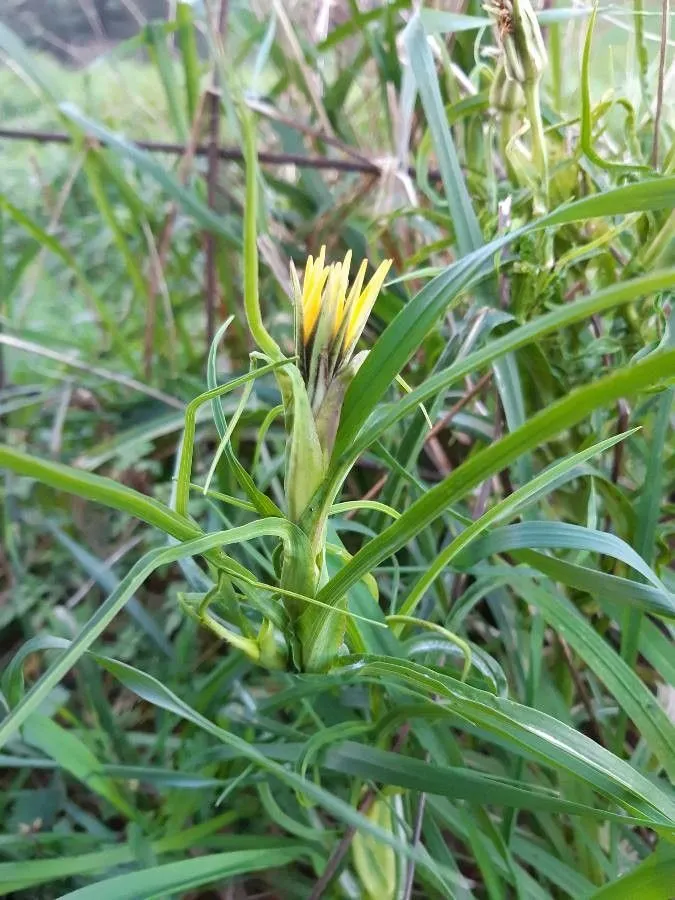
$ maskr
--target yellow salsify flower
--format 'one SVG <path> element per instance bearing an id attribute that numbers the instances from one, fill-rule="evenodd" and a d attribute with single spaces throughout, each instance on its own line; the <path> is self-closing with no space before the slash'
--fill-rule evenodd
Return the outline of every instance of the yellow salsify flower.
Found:
<path id="1" fill-rule="evenodd" d="M 382 262 L 366 285 L 367 259 L 362 262 L 354 279 L 350 284 L 351 251 L 340 261 L 326 265 L 326 249 L 324 245 L 316 258 L 308 257 L 302 282 L 292 262 L 290 268 L 294 297 L 297 366 L 289 367 L 279 374 L 290 426 L 285 485 L 289 516 L 293 522 L 300 523 L 305 515 L 312 516 L 311 501 L 325 479 L 334 445 L 346 392 L 368 352 L 355 353 L 356 347 L 391 264 L 389 260 Z M 313 668 L 318 665 L 313 652 L 303 663 Z M 322 533 L 325 523 L 312 525 L 315 535 Z"/>
<path id="2" fill-rule="evenodd" d="M 348 250 L 343 261 L 325 265 L 326 249 L 323 245 L 316 260 L 310 255 L 307 261 L 302 286 L 296 268 L 291 261 L 291 273 L 296 305 L 299 315 L 299 338 L 306 353 L 315 338 L 322 345 L 315 349 L 330 356 L 333 372 L 348 361 L 363 330 L 391 265 L 391 259 L 381 263 L 368 283 L 363 287 L 368 261 L 363 261 L 350 288 L 349 279 L 352 253 Z"/>

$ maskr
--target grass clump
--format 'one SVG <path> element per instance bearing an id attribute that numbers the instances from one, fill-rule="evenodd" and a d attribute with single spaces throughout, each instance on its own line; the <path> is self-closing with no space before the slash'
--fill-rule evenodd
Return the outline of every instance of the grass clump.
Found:
<path id="1" fill-rule="evenodd" d="M 233 7 L 226 43 L 194 6 L 179 2 L 173 20 L 147 25 L 131 43 L 148 61 L 114 60 L 134 80 L 128 103 L 90 69 L 67 73 L 29 52 L 6 27 L 0 33 L 15 124 L 57 128 L 70 136 L 68 146 L 3 151 L 12 176 L 0 197 L 3 296 L 0 466 L 3 470 L 2 663 L 0 886 L 7 896 L 205 897 L 231 887 L 243 896 L 412 898 L 670 897 L 673 875 L 675 733 L 672 718 L 672 386 L 675 379 L 672 110 L 662 89 L 667 63 L 649 29 L 614 11 L 535 10 L 523 0 L 462 16 L 400 3 L 352 14 L 313 40 L 276 4 L 267 18 Z M 598 81 L 592 48 L 627 27 L 633 42 L 616 66 L 641 62 L 626 90 Z M 153 154 L 133 142 L 148 136 L 185 147 L 176 155 Z M 238 162 L 217 160 L 214 140 L 235 149 Z"/>

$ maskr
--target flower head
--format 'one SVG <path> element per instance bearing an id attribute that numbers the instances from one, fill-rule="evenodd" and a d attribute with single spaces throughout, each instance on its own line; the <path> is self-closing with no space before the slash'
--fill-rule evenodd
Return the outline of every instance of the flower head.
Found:
<path id="1" fill-rule="evenodd" d="M 297 349 L 307 384 L 312 391 L 319 375 L 329 381 L 349 362 L 391 265 L 391 259 L 381 263 L 368 283 L 364 285 L 368 260 L 362 262 L 350 286 L 351 250 L 347 253 L 342 261 L 329 264 L 325 263 L 326 249 L 323 245 L 317 258 L 308 257 L 302 283 L 291 261 L 291 276 L 295 297 L 296 315 Z"/>
<path id="2" fill-rule="evenodd" d="M 535 12 L 530 0 L 489 0 L 484 5 L 484 9 L 493 17 L 497 30 L 498 40 L 503 50 L 503 59 L 506 78 L 522 84 L 539 82 L 548 61 L 546 48 Z"/>

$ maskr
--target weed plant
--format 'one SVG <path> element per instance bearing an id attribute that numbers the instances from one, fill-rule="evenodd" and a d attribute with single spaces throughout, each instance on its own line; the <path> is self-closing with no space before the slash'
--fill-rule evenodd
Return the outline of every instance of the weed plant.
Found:
<path id="1" fill-rule="evenodd" d="M 244 4 L 232 4 L 225 39 L 196 5 L 184 4 L 78 74 L 31 54 L 6 25 L 0 26 L 6 127 L 58 128 L 70 138 L 67 146 L 3 145 L 0 159 L 9 176 L 0 196 L 2 486 L 0 766 L 0 893 L 14 897 L 131 898 L 228 896 L 302 898 L 526 898 L 669 899 L 675 885 L 673 470 L 675 179 L 668 8 L 532 8 L 528 0 L 505 0 L 457 14 L 398 1 L 350 14 L 321 35 L 299 28 L 279 1 L 260 19 Z M 196 151 L 215 137 L 242 154 L 239 164 Z M 184 145 L 182 155 L 154 154 L 133 142 L 148 137 Z M 296 165 L 296 154 L 351 162 L 353 171 Z"/>

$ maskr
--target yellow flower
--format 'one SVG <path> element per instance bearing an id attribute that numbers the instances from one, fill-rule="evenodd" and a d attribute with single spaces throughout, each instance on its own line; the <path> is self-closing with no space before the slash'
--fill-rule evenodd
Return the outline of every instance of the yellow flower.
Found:
<path id="1" fill-rule="evenodd" d="M 349 279 L 352 253 L 348 251 L 343 261 L 325 265 L 326 249 L 323 245 L 315 261 L 311 255 L 307 261 L 302 286 L 296 268 L 291 261 L 291 276 L 300 323 L 299 335 L 305 350 L 316 335 L 320 337 L 323 346 L 317 349 L 327 351 L 337 364 L 338 368 L 348 360 L 364 328 L 391 265 L 391 260 L 383 261 L 364 288 L 364 281 L 367 268 L 367 260 L 363 261 L 350 288 Z"/>
<path id="2" fill-rule="evenodd" d="M 368 260 L 362 262 L 354 279 L 350 284 L 351 251 L 347 252 L 343 260 L 326 265 L 326 249 L 324 245 L 315 260 L 311 255 L 307 261 L 302 282 L 292 262 L 290 268 L 294 296 L 297 367 L 290 368 L 279 376 L 288 379 L 293 395 L 291 442 L 289 446 L 286 485 L 290 514 L 293 521 L 299 521 L 325 475 L 334 444 L 345 394 L 367 352 L 354 355 L 356 346 L 391 265 L 389 260 L 382 263 L 364 287 Z"/>

